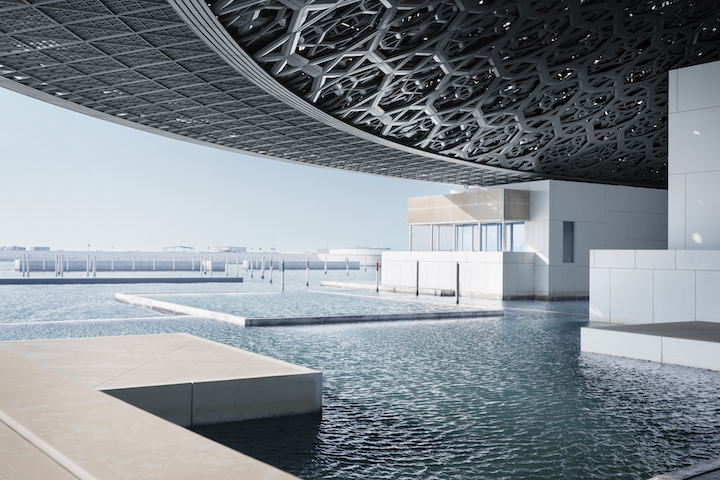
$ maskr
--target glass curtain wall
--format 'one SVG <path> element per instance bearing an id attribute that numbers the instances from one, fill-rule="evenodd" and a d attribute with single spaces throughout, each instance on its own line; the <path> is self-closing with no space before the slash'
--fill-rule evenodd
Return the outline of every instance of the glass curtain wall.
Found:
<path id="1" fill-rule="evenodd" d="M 477 251 L 479 244 L 478 240 L 479 228 L 478 224 L 472 224 L 468 225 L 456 225 L 456 251 Z"/>
<path id="2" fill-rule="evenodd" d="M 431 227 L 428 225 L 411 225 L 410 236 L 411 234 L 410 244 L 410 251 L 430 251 L 432 246 L 431 241 Z"/>
<path id="3" fill-rule="evenodd" d="M 453 251 L 453 229 L 452 225 L 432 225 L 433 233 L 432 237 L 433 251 Z"/>
<path id="4" fill-rule="evenodd" d="M 506 251 L 513 252 L 521 252 L 525 251 L 525 227 L 524 222 L 515 222 L 513 223 L 506 223 L 506 235 L 505 239 L 506 243 Z"/>
<path id="5" fill-rule="evenodd" d="M 495 252 L 502 251 L 502 224 L 498 223 L 494 223 L 490 224 L 481 224 L 481 250 L 484 251 Z"/>

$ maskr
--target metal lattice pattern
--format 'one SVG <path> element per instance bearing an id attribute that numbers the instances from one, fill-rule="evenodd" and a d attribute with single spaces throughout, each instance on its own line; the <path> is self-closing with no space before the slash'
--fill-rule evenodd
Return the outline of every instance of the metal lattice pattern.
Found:
<path id="1" fill-rule="evenodd" d="M 209 0 L 213 12 L 246 52 L 289 89 L 326 112 L 377 135 L 421 149 L 454 158 L 546 176 L 664 187 L 667 181 L 667 70 L 720 58 L 720 1 L 716 0 L 455 0 L 355 0 L 332 2 L 277 0 Z"/>
<path id="2" fill-rule="evenodd" d="M 264 155 L 272 158 L 365 173 L 453 184 L 477 185 L 498 184 L 538 178 L 528 174 L 479 168 L 475 165 L 449 163 L 402 151 L 349 135 L 297 112 L 238 74 L 193 33 L 169 4 L 162 0 L 46 0 L 39 2 L 20 0 L 0 0 L 0 85 L 23 85 L 45 100 L 51 97 L 90 109 L 101 117 L 127 120 L 145 130 L 168 133 L 230 149 Z"/>

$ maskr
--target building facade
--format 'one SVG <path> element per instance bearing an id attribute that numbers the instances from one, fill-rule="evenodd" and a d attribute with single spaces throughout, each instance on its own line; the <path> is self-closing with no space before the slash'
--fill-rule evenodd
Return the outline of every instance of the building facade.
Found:
<path id="1" fill-rule="evenodd" d="M 447 195 L 408 199 L 409 250 L 404 252 L 383 252 L 383 285 L 420 290 L 458 290 L 461 296 L 503 299 L 523 298 L 554 299 L 588 298 L 589 292 L 590 250 L 602 248 L 625 249 L 650 249 L 667 248 L 667 191 L 657 189 L 548 180 L 504 186 L 454 191 Z"/>
<path id="2" fill-rule="evenodd" d="M 619 251 L 591 251 L 590 288 L 590 321 L 617 324 L 638 324 L 685 321 L 705 321 L 720 322 L 716 299 L 720 288 L 720 192 L 720 155 L 717 148 L 717 139 L 720 134 L 720 93 L 717 88 L 720 77 L 720 61 L 670 72 L 669 111 L 669 174 L 668 249 L 645 251 L 630 249 Z"/>

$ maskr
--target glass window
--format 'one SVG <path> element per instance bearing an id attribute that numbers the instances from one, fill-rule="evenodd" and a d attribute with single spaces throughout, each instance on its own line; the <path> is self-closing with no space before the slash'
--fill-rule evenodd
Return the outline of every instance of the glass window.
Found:
<path id="1" fill-rule="evenodd" d="M 563 263 L 574 263 L 574 222 L 563 222 Z"/>
<path id="2" fill-rule="evenodd" d="M 439 225 L 439 238 L 438 251 L 453 251 L 453 229 L 452 225 Z"/>
<path id="3" fill-rule="evenodd" d="M 525 231 L 524 222 L 506 223 L 506 235 L 505 239 L 506 243 L 506 251 L 517 252 L 521 252 L 525 251 Z"/>
<path id="4" fill-rule="evenodd" d="M 501 251 L 502 243 L 502 224 L 481 224 L 481 251 Z"/>
<path id="5" fill-rule="evenodd" d="M 477 224 L 473 224 L 469 225 L 456 225 L 456 251 L 478 251 L 478 233 L 479 229 Z"/>
<path id="6" fill-rule="evenodd" d="M 431 230 L 429 225 L 411 225 L 411 240 L 410 251 L 431 251 Z"/>

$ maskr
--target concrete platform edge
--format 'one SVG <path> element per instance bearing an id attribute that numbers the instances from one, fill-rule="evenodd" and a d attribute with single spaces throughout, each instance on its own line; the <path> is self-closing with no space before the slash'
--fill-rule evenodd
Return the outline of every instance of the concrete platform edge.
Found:
<path id="1" fill-rule="evenodd" d="M 650 480 L 686 480 L 691 479 L 700 475 L 718 470 L 720 470 L 720 458 L 716 458 L 687 467 L 682 469 L 652 477 Z"/>

